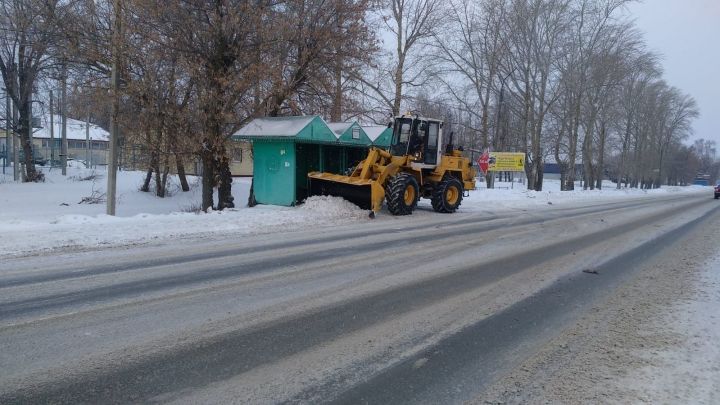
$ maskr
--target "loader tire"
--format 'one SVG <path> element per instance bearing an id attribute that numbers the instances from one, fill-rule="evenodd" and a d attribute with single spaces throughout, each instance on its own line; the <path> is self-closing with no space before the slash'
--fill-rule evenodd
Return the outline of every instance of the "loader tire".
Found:
<path id="1" fill-rule="evenodd" d="M 419 194 L 419 187 L 415 177 L 408 173 L 399 173 L 390 180 L 386 187 L 386 197 L 388 209 L 392 215 L 411 215 L 417 205 Z"/>
<path id="2" fill-rule="evenodd" d="M 451 213 L 455 212 L 462 202 L 463 194 L 463 184 L 457 179 L 453 177 L 447 177 L 436 185 L 432 193 L 431 200 L 432 207 L 436 212 L 443 213 Z"/>

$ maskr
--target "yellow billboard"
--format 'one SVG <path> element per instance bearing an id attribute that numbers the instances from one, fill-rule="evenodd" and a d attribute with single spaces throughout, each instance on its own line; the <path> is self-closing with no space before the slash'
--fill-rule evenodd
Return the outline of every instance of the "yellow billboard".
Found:
<path id="1" fill-rule="evenodd" d="M 524 172 L 525 153 L 519 152 L 490 152 L 489 166 L 488 171 L 503 171 Z"/>

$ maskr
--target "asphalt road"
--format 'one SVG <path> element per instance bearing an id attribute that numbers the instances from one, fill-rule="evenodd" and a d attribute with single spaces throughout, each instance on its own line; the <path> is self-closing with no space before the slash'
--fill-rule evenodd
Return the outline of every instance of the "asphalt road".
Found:
<path id="1" fill-rule="evenodd" d="M 130 402 L 255 403 L 457 403 L 472 399 L 546 344 L 654 255 L 672 250 L 676 243 L 719 214 L 719 204 L 711 198 L 687 195 L 586 204 L 578 207 L 548 207 L 531 211 L 506 211 L 490 215 L 460 213 L 406 218 L 251 237 L 221 236 L 205 240 L 162 241 L 152 245 L 6 259 L 0 265 L 0 403 L 126 403 Z"/>

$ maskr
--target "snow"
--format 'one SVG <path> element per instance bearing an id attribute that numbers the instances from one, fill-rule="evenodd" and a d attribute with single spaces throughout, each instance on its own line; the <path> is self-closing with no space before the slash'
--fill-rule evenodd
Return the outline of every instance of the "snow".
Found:
<path id="1" fill-rule="evenodd" d="M 665 310 L 663 318 L 655 320 L 661 330 L 665 330 L 668 335 L 665 342 L 674 342 L 661 347 L 651 346 L 635 353 L 648 361 L 648 365 L 631 371 L 620 383 L 624 386 L 630 387 L 637 392 L 642 401 L 648 403 L 667 403 L 712 404 L 720 401 L 720 347 L 717 343 L 720 339 L 720 256 L 715 256 L 699 270 L 692 295 L 676 303 Z"/>
<path id="2" fill-rule="evenodd" d="M 285 136 L 290 137 L 294 136 L 309 124 L 316 116 L 294 116 L 290 117 L 275 117 L 255 118 L 233 135 L 234 137 L 243 136 L 251 136 L 255 137 L 260 136 L 272 137 L 277 136 Z"/>
<path id="3" fill-rule="evenodd" d="M 387 128 L 387 126 L 362 126 L 362 128 L 373 143 Z"/>
<path id="4" fill-rule="evenodd" d="M 355 122 L 341 122 L 333 123 L 335 122 L 331 123 L 327 123 L 327 125 L 331 131 L 335 134 L 335 136 L 339 138 L 342 134 L 346 132 L 354 123 Z"/>
<path id="5" fill-rule="evenodd" d="M 617 199 L 637 197 L 648 197 L 678 193 L 704 193 L 711 194 L 710 188 L 702 186 L 665 186 L 659 189 L 645 190 L 630 188 L 616 189 L 616 183 L 604 181 L 602 190 L 585 190 L 578 188 L 572 191 L 560 191 L 560 180 L 544 180 L 542 191 L 527 190 L 525 185 L 520 183 L 496 182 L 494 189 L 487 189 L 484 182 L 480 181 L 476 183 L 477 190 L 470 191 L 470 197 L 463 200 L 461 208 L 472 210 L 484 209 L 491 205 L 500 203 L 506 208 L 526 208 L 539 205 L 570 204 L 574 202 L 591 201 L 599 199 Z"/>
<path id="6" fill-rule="evenodd" d="M 67 139 L 74 140 L 86 140 L 86 122 L 70 118 L 67 118 Z M 50 139 L 50 115 L 46 114 L 41 119 L 43 128 L 33 131 L 33 137 Z M 109 141 L 109 132 L 96 125 L 90 124 L 89 131 L 89 135 L 90 139 L 94 140 Z M 53 119 L 54 135 L 55 139 L 61 139 L 62 123 L 60 115 L 54 115 Z"/>
<path id="7" fill-rule="evenodd" d="M 250 178 L 234 178 L 232 190 L 238 208 L 224 211 L 197 214 L 200 205 L 201 187 L 198 178 L 190 176 L 191 190 L 183 193 L 175 176 L 170 177 L 169 184 L 170 196 L 158 199 L 153 193 L 139 192 L 144 176 L 144 172 L 124 171 L 118 173 L 117 199 L 117 217 L 105 215 L 105 204 L 79 204 L 83 197 L 105 194 L 107 177 L 103 167 L 95 170 L 83 168 L 82 162 L 77 162 L 77 167 L 70 167 L 65 178 L 58 169 L 46 171 L 46 182 L 26 184 L 12 182 L 12 174 L 0 175 L 0 256 L 28 254 L 37 251 L 64 247 L 83 248 L 103 246 L 146 243 L 156 240 L 166 241 L 173 238 L 227 235 L 232 237 L 255 234 L 291 231 L 308 227 L 338 225 L 355 222 L 368 221 L 368 212 L 338 197 L 314 196 L 298 207 L 258 206 L 251 208 L 245 207 L 251 182 Z M 710 193 L 710 188 L 698 186 L 682 187 L 666 187 L 656 190 L 617 190 L 608 182 L 603 190 L 559 192 L 559 181 L 548 180 L 544 184 L 545 190 L 541 192 L 529 191 L 520 183 L 496 183 L 496 189 L 487 190 L 482 182 L 478 182 L 479 189 L 471 192 L 463 201 L 457 215 L 480 214 L 510 209 L 528 209 L 541 206 L 578 204 L 588 201 L 634 197 L 642 198 L 671 193 Z M 435 215 L 428 200 L 421 200 L 414 216 L 399 218 L 404 221 Z M 375 221 L 385 221 L 393 218 L 384 209 Z"/>

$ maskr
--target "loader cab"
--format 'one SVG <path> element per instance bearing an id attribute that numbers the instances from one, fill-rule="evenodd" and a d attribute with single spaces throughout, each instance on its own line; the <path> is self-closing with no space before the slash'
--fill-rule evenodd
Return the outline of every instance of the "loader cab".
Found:
<path id="1" fill-rule="evenodd" d="M 393 136 L 391 146 L 391 153 L 396 156 L 411 155 L 416 157 L 414 165 L 424 168 L 434 168 L 437 164 L 439 160 L 442 126 L 442 121 L 422 118 L 418 117 L 403 116 L 401 117 L 396 117 L 394 121 Z"/>

